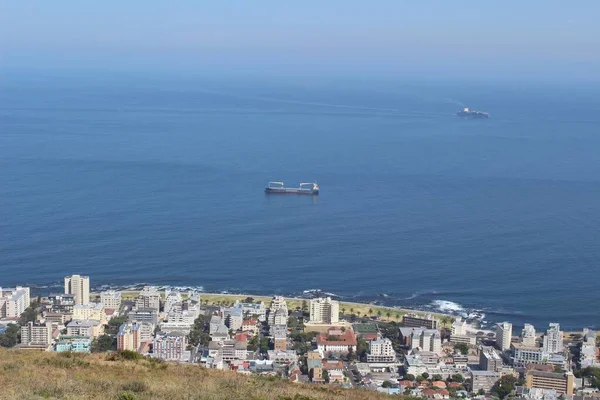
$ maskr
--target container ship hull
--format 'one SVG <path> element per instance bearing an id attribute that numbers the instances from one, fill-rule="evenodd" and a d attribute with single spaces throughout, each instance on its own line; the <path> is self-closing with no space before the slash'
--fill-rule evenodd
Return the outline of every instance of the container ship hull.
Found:
<path id="1" fill-rule="evenodd" d="M 317 195 L 319 194 L 319 190 L 306 189 L 290 188 L 267 188 L 269 187 L 265 188 L 265 193 L 272 194 L 296 194 L 313 195 Z"/>
<path id="2" fill-rule="evenodd" d="M 283 182 L 270 182 L 265 189 L 265 193 L 270 194 L 291 194 L 314 195 L 319 195 L 319 187 L 316 182 L 314 183 L 302 183 L 296 188 L 285 187 Z"/>

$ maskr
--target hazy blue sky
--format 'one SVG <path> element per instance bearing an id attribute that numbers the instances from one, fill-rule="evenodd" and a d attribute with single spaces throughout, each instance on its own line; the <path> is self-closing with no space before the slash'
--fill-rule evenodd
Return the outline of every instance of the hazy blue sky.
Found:
<path id="1" fill-rule="evenodd" d="M 600 79 L 600 1 L 463 1 L 391 0 L 368 1 L 338 0 L 316 1 L 224 1 L 154 1 L 150 0 L 104 1 L 61 0 L 55 1 L 4 0 L 0 6 L 0 61 L 4 67 L 65 67 L 139 68 L 240 71 L 259 71 L 271 73 L 295 73 L 299 71 L 355 74 L 433 74 L 453 76 L 472 74 L 479 76 L 565 76 L 587 79 Z"/>

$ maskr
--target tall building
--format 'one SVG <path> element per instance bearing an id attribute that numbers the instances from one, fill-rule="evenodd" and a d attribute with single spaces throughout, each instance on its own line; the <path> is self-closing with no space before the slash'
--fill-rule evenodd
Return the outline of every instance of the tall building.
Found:
<path id="1" fill-rule="evenodd" d="M 492 371 L 497 372 L 501 371 L 503 365 L 502 360 L 500 356 L 493 347 L 487 346 L 482 346 L 480 350 L 479 369 L 486 371 Z"/>
<path id="2" fill-rule="evenodd" d="M 370 341 L 369 344 L 370 351 L 367 355 L 367 362 L 371 362 L 375 363 L 380 362 L 392 362 L 396 361 L 396 353 L 392 345 L 391 339 L 385 338 Z"/>
<path id="3" fill-rule="evenodd" d="M 451 336 L 463 336 L 467 334 L 467 323 L 459 317 L 457 317 L 455 321 L 452 323 L 451 332 Z"/>
<path id="4" fill-rule="evenodd" d="M 550 323 L 543 340 L 543 350 L 550 354 L 563 353 L 563 333 L 560 329 L 560 325 L 557 323 Z"/>
<path id="5" fill-rule="evenodd" d="M 525 346 L 532 347 L 536 346 L 536 333 L 535 328 L 533 325 L 529 324 L 525 324 L 521 334 L 521 344 Z"/>
<path id="6" fill-rule="evenodd" d="M 436 329 L 424 329 L 421 333 L 419 340 L 419 346 L 423 351 L 427 351 L 432 352 L 438 354 L 441 352 L 442 345 L 440 332 Z"/>
<path id="7" fill-rule="evenodd" d="M 22 287 L 18 286 L 15 288 L 0 288 L 0 318 L 4 318 L 15 319 L 20 317 L 20 316 L 30 304 L 30 291 L 29 287 Z"/>
<path id="8" fill-rule="evenodd" d="M 119 311 L 121 304 L 121 292 L 111 290 L 107 291 L 101 292 L 101 302 L 106 309 L 113 309 L 111 310 Z"/>
<path id="9" fill-rule="evenodd" d="M 512 334 L 512 324 L 508 322 L 504 322 L 502 323 L 498 323 L 496 327 L 496 340 L 497 348 L 501 350 L 501 351 L 505 351 L 510 349 Z"/>
<path id="10" fill-rule="evenodd" d="M 159 291 L 154 287 L 149 286 L 145 286 L 138 296 L 136 303 L 136 309 L 150 309 L 154 310 L 158 312 L 160 309 L 160 302 L 161 296 Z"/>
<path id="11" fill-rule="evenodd" d="M 70 294 L 74 295 L 75 305 L 84 305 L 89 303 L 89 295 L 90 281 L 88 276 L 72 275 L 64 278 L 64 290 L 65 294 Z"/>
<path id="12" fill-rule="evenodd" d="M 34 324 L 33 322 L 29 322 L 28 324 L 21 327 L 21 344 L 28 346 L 49 346 L 52 342 L 52 328 L 50 322 L 43 325 L 39 324 Z"/>
<path id="13" fill-rule="evenodd" d="M 187 339 L 186 335 L 178 334 L 167 334 L 163 332 L 156 333 L 153 343 L 153 354 L 157 357 L 163 360 L 177 361 L 181 361 L 184 359 L 187 343 Z"/>
<path id="14" fill-rule="evenodd" d="M 288 315 L 288 311 L 287 304 L 285 300 L 282 296 L 274 296 L 271 301 L 269 309 L 268 320 L 269 325 L 280 325 L 287 324 Z"/>
<path id="15" fill-rule="evenodd" d="M 117 350 L 125 350 L 136 351 L 140 348 L 141 340 L 140 336 L 141 332 L 141 325 L 134 323 L 128 323 L 121 325 L 119 331 L 117 335 Z"/>
<path id="16" fill-rule="evenodd" d="M 331 296 L 326 298 L 318 298 L 310 300 L 310 322 L 313 323 L 334 324 L 339 322 L 339 302 L 331 299 Z"/>

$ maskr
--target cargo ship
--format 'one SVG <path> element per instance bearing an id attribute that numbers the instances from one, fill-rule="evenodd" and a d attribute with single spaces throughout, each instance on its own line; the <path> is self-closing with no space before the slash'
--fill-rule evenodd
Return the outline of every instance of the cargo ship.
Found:
<path id="1" fill-rule="evenodd" d="M 480 111 L 474 111 L 470 110 L 467 106 L 457 113 L 458 116 L 471 118 L 482 119 L 486 119 L 490 117 L 489 113 Z"/>
<path id="2" fill-rule="evenodd" d="M 316 182 L 312 183 L 300 183 L 299 187 L 295 188 L 285 187 L 283 182 L 269 182 L 265 189 L 265 193 L 270 194 L 298 194 L 319 195 L 319 188 Z"/>

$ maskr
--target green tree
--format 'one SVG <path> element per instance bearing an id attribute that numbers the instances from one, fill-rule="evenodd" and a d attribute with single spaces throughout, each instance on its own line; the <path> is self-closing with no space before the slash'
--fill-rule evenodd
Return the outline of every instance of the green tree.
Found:
<path id="1" fill-rule="evenodd" d="M 9 324 L 6 329 L 5 333 L 0 334 L 0 346 L 5 347 L 12 347 L 16 345 L 19 341 L 20 331 L 20 327 L 16 324 Z"/>
<path id="2" fill-rule="evenodd" d="M 411 381 L 415 381 L 415 379 L 416 379 L 414 375 L 410 374 L 409 374 L 407 375 L 406 375 L 405 379 L 406 377 L 406 380 L 413 382 Z"/>
<path id="3" fill-rule="evenodd" d="M 386 380 L 382 383 L 382 387 L 385 388 L 391 388 L 393 386 L 392 382 L 388 381 L 390 380 Z"/>
<path id="4" fill-rule="evenodd" d="M 485 393 L 484 389 L 479 389 L 478 394 L 479 395 L 485 395 Z"/>
<path id="5" fill-rule="evenodd" d="M 346 308 L 344 307 L 340 310 L 342 311 L 342 315 L 344 315 L 346 311 Z"/>
<path id="6" fill-rule="evenodd" d="M 210 341 L 210 336 L 208 332 L 208 325 L 206 321 L 205 315 L 201 315 L 196 318 L 188 336 L 189 341 L 189 345 L 194 347 L 199 345 L 206 347 Z"/>
<path id="7" fill-rule="evenodd" d="M 387 319 L 389 320 L 391 316 L 392 315 L 390 311 L 387 311 L 386 314 Z"/>
<path id="8" fill-rule="evenodd" d="M 269 348 L 269 339 L 265 337 L 261 337 L 260 342 L 260 349 L 261 353 L 265 354 L 268 352 Z"/>
<path id="9" fill-rule="evenodd" d="M 329 383 L 330 381 L 330 379 L 328 371 L 325 369 L 323 369 L 322 374 L 322 378 L 324 379 L 326 383 Z"/>
<path id="10" fill-rule="evenodd" d="M 39 308 L 40 304 L 38 300 L 31 302 L 30 306 L 26 308 L 24 312 L 21 315 L 19 319 L 19 325 L 23 326 L 30 322 L 36 322 L 39 312 Z"/>
<path id="11" fill-rule="evenodd" d="M 397 321 L 399 321 L 401 316 L 399 315 L 401 314 L 396 314 L 395 317 Z"/>
<path id="12" fill-rule="evenodd" d="M 425 378 L 421 375 L 420 375 L 416 377 L 416 381 L 420 383 L 421 382 L 427 379 Z"/>
<path id="13" fill-rule="evenodd" d="M 117 316 L 110 319 L 108 322 L 107 328 L 105 329 L 105 333 L 108 334 L 112 334 L 116 335 L 118 333 L 120 326 L 128 321 L 128 319 L 127 315 L 120 315 L 122 316 Z"/>
<path id="14" fill-rule="evenodd" d="M 248 341 L 247 348 L 250 351 L 256 351 L 258 348 L 259 343 L 258 342 L 258 336 L 254 336 Z"/>
<path id="15" fill-rule="evenodd" d="M 254 303 L 255 299 L 251 297 L 247 297 L 241 302 L 246 303 Z"/>
<path id="16" fill-rule="evenodd" d="M 117 341 L 116 337 L 104 334 L 98 337 L 92 341 L 91 348 L 91 352 L 101 352 L 112 351 L 117 350 Z"/>
<path id="17" fill-rule="evenodd" d="M 467 355 L 469 351 L 469 346 L 465 343 L 457 343 L 454 345 L 454 349 L 464 355 Z"/>
<path id="18" fill-rule="evenodd" d="M 463 376 L 460 374 L 455 374 L 451 377 L 453 382 L 462 383 L 463 381 Z"/>
<path id="19" fill-rule="evenodd" d="M 442 376 L 438 374 L 434 374 L 436 375 L 433 375 L 432 380 L 435 381 L 439 381 L 443 380 Z"/>
<path id="20" fill-rule="evenodd" d="M 507 375 L 500 378 L 494 385 L 491 390 L 492 394 L 501 399 L 503 399 L 509 395 L 515 388 L 517 382 L 517 378 L 511 375 Z"/>
<path id="21" fill-rule="evenodd" d="M 357 352 L 356 350 L 357 358 L 361 361 L 366 360 L 366 355 L 368 351 L 369 347 L 366 341 L 362 338 L 358 338 L 357 341 Z"/>
<path id="22" fill-rule="evenodd" d="M 383 311 L 379 310 L 377 312 L 378 317 L 381 317 L 382 316 L 382 312 Z"/>
<path id="23" fill-rule="evenodd" d="M 426 372 L 424 372 L 423 371 L 422 376 L 424 379 L 428 379 L 429 378 L 429 374 Z"/>
<path id="24" fill-rule="evenodd" d="M 368 310 L 368 314 L 371 315 L 373 314 L 373 310 L 371 308 Z"/>
<path id="25" fill-rule="evenodd" d="M 350 312 L 351 314 L 354 313 L 354 308 L 350 308 Z"/>

